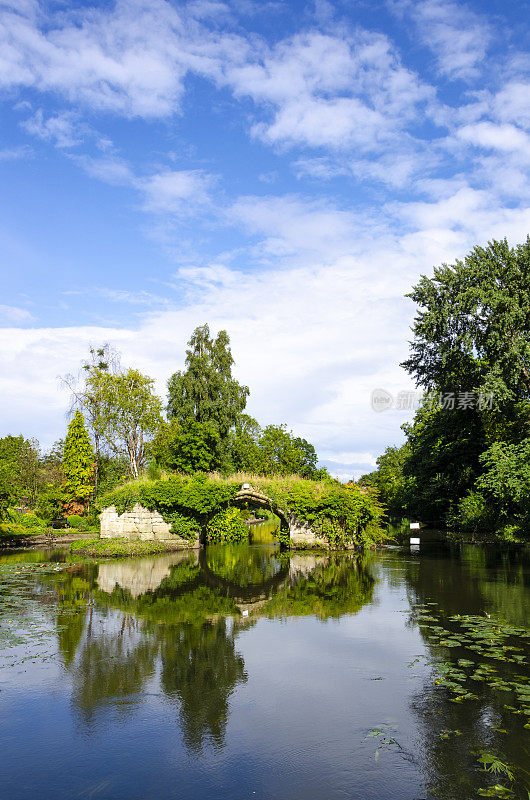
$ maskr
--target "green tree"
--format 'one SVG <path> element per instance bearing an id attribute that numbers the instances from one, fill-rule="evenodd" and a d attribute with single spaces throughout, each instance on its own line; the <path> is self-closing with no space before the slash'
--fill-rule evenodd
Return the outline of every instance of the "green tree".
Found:
<path id="1" fill-rule="evenodd" d="M 476 246 L 463 261 L 457 260 L 455 264 L 436 267 L 432 279 L 424 275 L 409 295 L 420 307 L 413 327 L 414 339 L 411 345 L 412 354 L 402 365 L 415 377 L 418 384 L 430 390 L 443 392 L 476 391 L 494 395 L 496 404 L 530 398 L 530 292 L 530 236 L 524 243 L 512 248 L 506 240 L 490 242 L 486 248 Z"/>
<path id="2" fill-rule="evenodd" d="M 94 441 L 95 459 L 94 493 L 97 493 L 100 480 L 100 470 L 102 459 L 110 454 L 104 452 L 105 448 L 105 442 L 101 434 L 101 429 L 104 424 L 105 410 L 105 398 L 100 390 L 100 382 L 91 380 L 97 373 L 106 372 L 113 376 L 117 375 L 121 372 L 120 363 L 120 354 L 107 342 L 98 347 L 90 346 L 88 359 L 82 362 L 81 368 L 77 376 L 70 374 L 63 377 L 62 383 L 70 391 L 71 399 L 70 413 L 74 413 L 75 409 L 82 410 Z"/>
<path id="3" fill-rule="evenodd" d="M 361 486 L 373 486 L 378 488 L 380 500 L 387 509 L 391 518 L 398 518 L 406 515 L 410 491 L 410 481 L 404 474 L 404 467 L 410 455 L 410 445 L 407 441 L 402 447 L 388 447 L 381 456 L 376 459 L 377 469 L 361 477 L 357 483 Z"/>
<path id="4" fill-rule="evenodd" d="M 0 462 L 2 468 L 4 492 L 9 498 L 10 503 L 16 502 L 32 507 L 35 503 L 42 480 L 41 476 L 39 444 L 35 439 L 25 439 L 22 435 L 16 436 L 9 435 L 0 439 Z"/>
<path id="5" fill-rule="evenodd" d="M 96 367 L 89 371 L 86 383 L 86 395 L 94 398 L 94 409 L 97 405 L 97 413 L 93 416 L 92 425 L 99 438 L 113 455 L 127 457 L 131 474 L 136 479 L 147 462 L 149 443 L 162 423 L 162 407 L 160 399 L 154 394 L 154 380 L 131 368 L 127 371 L 114 374 L 107 370 Z"/>
<path id="6" fill-rule="evenodd" d="M 221 330 L 215 339 L 211 337 L 208 324 L 195 329 L 189 341 L 186 353 L 185 370 L 174 373 L 168 381 L 168 418 L 177 420 L 184 428 L 192 421 L 206 426 L 217 433 L 220 447 L 225 452 L 220 454 L 218 458 L 226 457 L 227 434 L 236 424 L 245 407 L 249 391 L 248 387 L 239 384 L 232 375 L 233 360 L 227 331 Z"/>
<path id="7" fill-rule="evenodd" d="M 286 425 L 268 425 L 263 429 L 259 441 L 259 446 L 262 455 L 263 475 L 274 475 L 297 474 L 307 478 L 312 477 L 316 469 L 317 457 L 314 447 L 304 439 L 293 437 L 292 433 L 287 430 Z"/>
<path id="8" fill-rule="evenodd" d="M 75 514 L 82 513 L 88 502 L 93 490 L 94 468 L 94 456 L 89 436 L 86 429 L 83 416 L 80 411 L 76 411 L 72 420 L 69 425 L 63 449 L 63 469 L 64 479 L 63 486 L 65 511 L 69 514 Z"/>
<path id="9" fill-rule="evenodd" d="M 191 420 L 185 426 L 173 419 L 168 423 L 161 425 L 150 447 L 150 452 L 156 463 L 161 467 L 188 474 L 196 472 L 209 472 L 218 468 L 220 464 L 218 459 L 219 447 L 219 437 L 217 431 L 211 426 Z"/>
<path id="10" fill-rule="evenodd" d="M 229 451 L 234 471 L 262 474 L 264 469 L 263 453 L 260 447 L 261 428 L 255 419 L 246 414 L 241 414 L 230 434 Z"/>

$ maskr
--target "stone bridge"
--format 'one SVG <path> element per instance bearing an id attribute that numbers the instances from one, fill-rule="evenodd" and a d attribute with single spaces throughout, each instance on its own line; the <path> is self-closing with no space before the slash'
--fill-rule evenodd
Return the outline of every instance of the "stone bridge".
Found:
<path id="1" fill-rule="evenodd" d="M 170 526 L 157 511 L 149 511 L 136 502 L 132 510 L 119 515 L 114 505 L 103 510 L 99 516 L 101 525 L 101 537 L 164 541 L 187 549 L 201 546 L 200 539 L 190 542 L 171 533 Z M 221 506 L 216 512 L 222 508 L 233 506 L 247 508 L 258 508 L 271 511 L 280 519 L 281 530 L 289 533 L 290 544 L 294 547 L 327 547 L 327 541 L 318 536 L 307 522 L 300 520 L 286 509 L 280 508 L 277 503 L 259 490 L 244 483 L 235 496 Z"/>

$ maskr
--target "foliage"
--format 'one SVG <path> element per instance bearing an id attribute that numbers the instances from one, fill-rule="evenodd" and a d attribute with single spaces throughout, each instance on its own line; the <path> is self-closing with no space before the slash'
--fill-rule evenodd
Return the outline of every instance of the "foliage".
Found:
<path id="1" fill-rule="evenodd" d="M 70 553 L 77 555 L 85 555 L 93 557 L 114 557 L 143 556 L 165 552 L 171 549 L 164 543 L 156 540 L 142 541 L 134 541 L 123 539 L 109 539 L 96 538 L 75 541 L 70 544 Z"/>
<path id="2" fill-rule="evenodd" d="M 97 410 L 92 421 L 93 429 L 114 456 L 128 458 L 130 472 L 134 477 L 138 477 L 141 469 L 147 462 L 149 440 L 155 435 L 162 421 L 160 399 L 153 393 L 154 380 L 131 368 L 126 372 L 114 374 L 106 370 L 97 367 L 90 370 L 86 383 L 86 397 L 93 397 L 93 405 Z"/>
<path id="3" fill-rule="evenodd" d="M 259 447 L 261 452 L 262 466 L 261 472 L 266 475 L 282 475 L 297 474 L 305 478 L 311 478 L 316 470 L 317 456 L 314 447 L 306 440 L 299 437 L 293 437 L 292 433 L 288 432 L 285 425 L 270 425 L 264 428 L 259 439 Z"/>
<path id="4" fill-rule="evenodd" d="M 62 517 L 64 512 L 63 505 L 64 494 L 61 487 L 53 484 L 47 484 L 41 491 L 37 499 L 36 507 L 36 511 L 39 516 L 45 520 L 48 524 Z"/>
<path id="5" fill-rule="evenodd" d="M 29 531 L 37 531 L 42 532 L 46 526 L 45 520 L 32 513 L 27 513 L 21 514 L 15 513 L 12 517 L 12 521 Z"/>
<path id="6" fill-rule="evenodd" d="M 475 491 L 469 493 L 461 502 L 453 522 L 455 526 L 475 531 L 483 527 L 486 531 L 499 530 L 510 538 L 514 535 L 527 535 L 530 528 L 530 438 L 526 438 L 516 445 L 503 442 L 496 442 L 483 453 L 480 459 L 485 471 L 475 481 Z"/>
<path id="7" fill-rule="evenodd" d="M 78 530 L 80 532 L 86 532 L 89 528 L 88 522 L 85 518 L 78 515 L 73 514 L 68 516 L 67 519 L 68 527 Z"/>
<path id="8" fill-rule="evenodd" d="M 248 387 L 240 385 L 232 376 L 233 359 L 228 335 L 226 331 L 220 331 L 214 340 L 210 335 L 209 328 L 206 324 L 195 329 L 188 343 L 186 354 L 186 370 L 174 373 L 168 383 L 168 415 L 170 419 L 175 419 L 185 427 L 193 420 L 214 430 L 221 440 L 225 438 L 246 406 L 246 399 L 249 393 Z"/>
<path id="9" fill-rule="evenodd" d="M 477 246 L 461 261 L 435 268 L 433 278 L 422 277 L 409 296 L 421 307 L 413 326 L 414 340 L 411 346 L 412 354 L 403 366 L 416 377 L 418 384 L 428 389 L 443 392 L 472 390 L 493 393 L 498 404 L 530 397 L 530 341 L 528 337 L 528 321 L 530 313 L 530 236 L 524 243 L 512 248 L 506 240 L 490 242 L 486 248 Z"/>
<path id="10" fill-rule="evenodd" d="M 283 425 L 271 425 L 261 428 L 257 421 L 247 415 L 243 415 L 230 435 L 229 452 L 234 470 L 248 471 L 266 476 L 297 474 L 305 478 L 316 479 L 326 477 L 328 472 L 316 468 L 318 459 L 315 449 L 307 440 L 295 436 Z"/>
<path id="11" fill-rule="evenodd" d="M 121 455 L 116 456 L 100 453 L 97 460 L 97 473 L 98 479 L 97 490 L 97 494 L 103 494 L 113 489 L 127 478 L 130 472 L 130 462 L 127 456 Z"/>
<path id="12" fill-rule="evenodd" d="M 16 501 L 17 497 L 14 469 L 12 465 L 4 462 L 0 462 L 0 520 L 4 519 L 9 506 Z"/>
<path id="13" fill-rule="evenodd" d="M 328 538 L 330 546 L 337 547 L 356 544 L 362 546 L 376 543 L 384 538 L 380 525 L 384 512 L 374 490 L 361 490 L 355 486 L 346 486 L 334 480 L 313 481 L 294 476 L 271 478 L 256 476 L 235 475 L 227 477 L 199 475 L 191 476 L 174 475 L 158 481 L 139 480 L 129 482 L 100 498 L 98 502 L 100 507 L 115 505 L 119 513 L 132 508 L 136 502 L 149 509 L 157 511 L 170 523 L 175 513 L 195 524 L 197 530 L 203 531 L 213 516 L 228 507 L 244 482 L 249 482 L 272 500 L 271 511 L 278 507 L 300 519 L 308 521 L 317 532 Z"/>
<path id="14" fill-rule="evenodd" d="M 0 541 L 5 540 L 9 540 L 13 538 L 20 537 L 36 536 L 45 533 L 45 527 L 30 527 L 14 522 L 7 522 L 5 523 L 0 523 Z"/>
<path id="15" fill-rule="evenodd" d="M 150 448 L 150 452 L 157 464 L 164 468 L 187 474 L 212 471 L 220 466 L 219 454 L 220 450 L 220 439 L 216 429 L 209 423 L 202 423 L 190 419 L 185 425 L 173 419 L 168 423 L 161 426 Z"/>
<path id="16" fill-rule="evenodd" d="M 64 500 L 64 507 L 66 511 L 83 511 L 86 506 L 93 491 L 94 469 L 94 457 L 90 441 L 81 412 L 76 411 L 72 420 L 69 425 L 63 452 L 63 465 L 64 480 L 63 484 Z"/>
<path id="17" fill-rule="evenodd" d="M 32 506 L 36 499 L 41 481 L 38 442 L 19 436 L 8 435 L 0 439 L 0 520 L 8 505 L 20 503 L 26 506 Z"/>
<path id="18" fill-rule="evenodd" d="M 406 513 L 411 479 L 404 475 L 404 467 L 410 455 L 410 445 L 406 443 L 400 447 L 389 447 L 376 459 L 377 468 L 374 472 L 364 475 L 358 480 L 359 486 L 374 486 L 378 491 L 380 500 L 387 510 L 390 517 L 395 518 L 401 517 Z"/>
<path id="19" fill-rule="evenodd" d="M 530 410 L 530 346 L 527 321 L 530 317 L 530 238 L 512 249 L 505 240 L 491 242 L 485 247 L 475 247 L 462 262 L 435 267 L 433 277 L 423 276 L 408 296 L 418 304 L 418 311 L 414 322 L 410 356 L 402 365 L 429 394 L 429 402 L 419 409 L 412 425 L 402 426 L 408 439 L 402 449 L 389 448 L 378 461 L 378 470 L 362 478 L 363 483 L 377 486 L 391 513 L 407 515 L 425 522 L 448 524 L 476 534 L 482 530 L 511 531 L 527 527 L 528 483 L 524 462 Z M 454 399 L 465 394 L 470 402 L 460 408 Z M 444 405 L 439 403 L 440 398 L 450 398 Z"/>
<path id="20" fill-rule="evenodd" d="M 209 522 L 206 528 L 207 534 L 207 541 L 214 543 L 234 543 L 242 541 L 248 537 L 249 533 L 248 527 L 245 523 L 242 513 L 239 508 L 227 508 L 217 513 Z"/>

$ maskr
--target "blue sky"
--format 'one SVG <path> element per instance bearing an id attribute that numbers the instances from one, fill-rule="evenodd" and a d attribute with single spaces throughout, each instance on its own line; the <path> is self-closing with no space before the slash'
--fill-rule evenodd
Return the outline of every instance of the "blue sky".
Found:
<path id="1" fill-rule="evenodd" d="M 370 393 L 379 386 L 394 394 L 414 387 L 398 364 L 406 355 L 414 309 L 404 296 L 421 273 L 465 255 L 474 244 L 506 236 L 514 245 L 530 233 L 530 104 L 529 3 L 390 0 L 383 2 L 293 2 L 128 0 L 96 3 L 0 0 L 0 261 L 2 276 L 0 303 L 0 434 L 24 432 L 48 446 L 64 433 L 67 398 L 56 378 L 77 368 L 89 345 L 109 341 L 123 353 L 123 362 L 152 374 L 163 397 L 168 376 L 182 366 L 186 342 L 194 327 L 205 322 L 230 334 L 238 377 L 252 388 L 248 410 L 264 423 L 281 422 L 314 442 L 323 462 L 343 478 L 369 470 L 384 446 L 401 441 L 400 424 L 410 420 L 411 411 L 372 412 Z"/>

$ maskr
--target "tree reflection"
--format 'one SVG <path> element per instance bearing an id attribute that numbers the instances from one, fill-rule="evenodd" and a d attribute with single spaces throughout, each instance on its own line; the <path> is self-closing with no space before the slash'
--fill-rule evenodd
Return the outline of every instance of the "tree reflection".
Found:
<path id="1" fill-rule="evenodd" d="M 73 676 L 73 704 L 85 724 L 93 725 L 103 709 L 127 713 L 135 707 L 150 678 L 159 673 L 162 693 L 177 705 L 183 741 L 190 753 L 199 754 L 207 744 L 220 749 L 224 744 L 232 694 L 247 678 L 243 657 L 236 647 L 239 630 L 253 624 L 258 616 L 313 615 L 324 619 L 358 611 L 372 596 L 374 581 L 365 560 L 352 556 L 280 554 L 278 549 L 240 547 L 211 548 L 198 554 L 179 554 L 153 559 L 86 565 L 56 574 L 53 579 L 61 608 L 57 620 L 59 642 L 65 666 Z"/>
<path id="2" fill-rule="evenodd" d="M 528 655 L 528 638 L 515 635 L 502 640 L 497 652 L 494 633 L 480 638 L 480 626 L 461 624 L 468 614 L 486 620 L 490 616 L 493 632 L 495 628 L 494 620 L 507 620 L 507 628 L 527 624 L 527 588 L 525 584 L 525 555 L 519 550 L 508 548 L 452 545 L 423 551 L 421 558 L 409 560 L 406 565 L 406 579 L 412 602 L 426 609 L 425 620 L 419 629 L 433 663 L 442 665 L 450 684 L 437 686 L 427 684 L 413 700 L 413 708 L 422 731 L 422 758 L 427 788 L 433 797 L 463 800 L 476 795 L 479 789 L 490 790 L 492 783 L 506 786 L 514 794 L 492 794 L 487 796 L 527 798 L 524 786 L 529 777 L 516 770 L 516 782 L 514 786 L 502 776 L 488 776 L 476 761 L 481 752 L 492 753 L 506 764 L 523 765 L 529 761 L 524 726 L 528 718 L 510 683 L 528 685 L 527 663 L 519 664 L 513 654 Z M 458 682 L 473 696 L 463 702 L 458 695 Z M 416 626 L 418 619 L 413 614 L 409 623 Z M 451 681 L 456 692 L 451 693 Z"/>
<path id="3" fill-rule="evenodd" d="M 223 747 L 229 712 L 229 698 L 238 684 L 247 681 L 243 658 L 236 650 L 234 633 L 229 630 L 226 620 L 222 618 L 214 622 L 207 622 L 199 626 L 183 625 L 178 630 L 178 635 L 167 636 L 165 631 L 161 638 L 161 651 L 162 669 L 161 682 L 163 690 L 169 697 L 177 699 L 180 705 L 180 720 L 184 743 L 191 752 L 200 753 L 205 743 L 210 742 L 217 748 Z"/>

